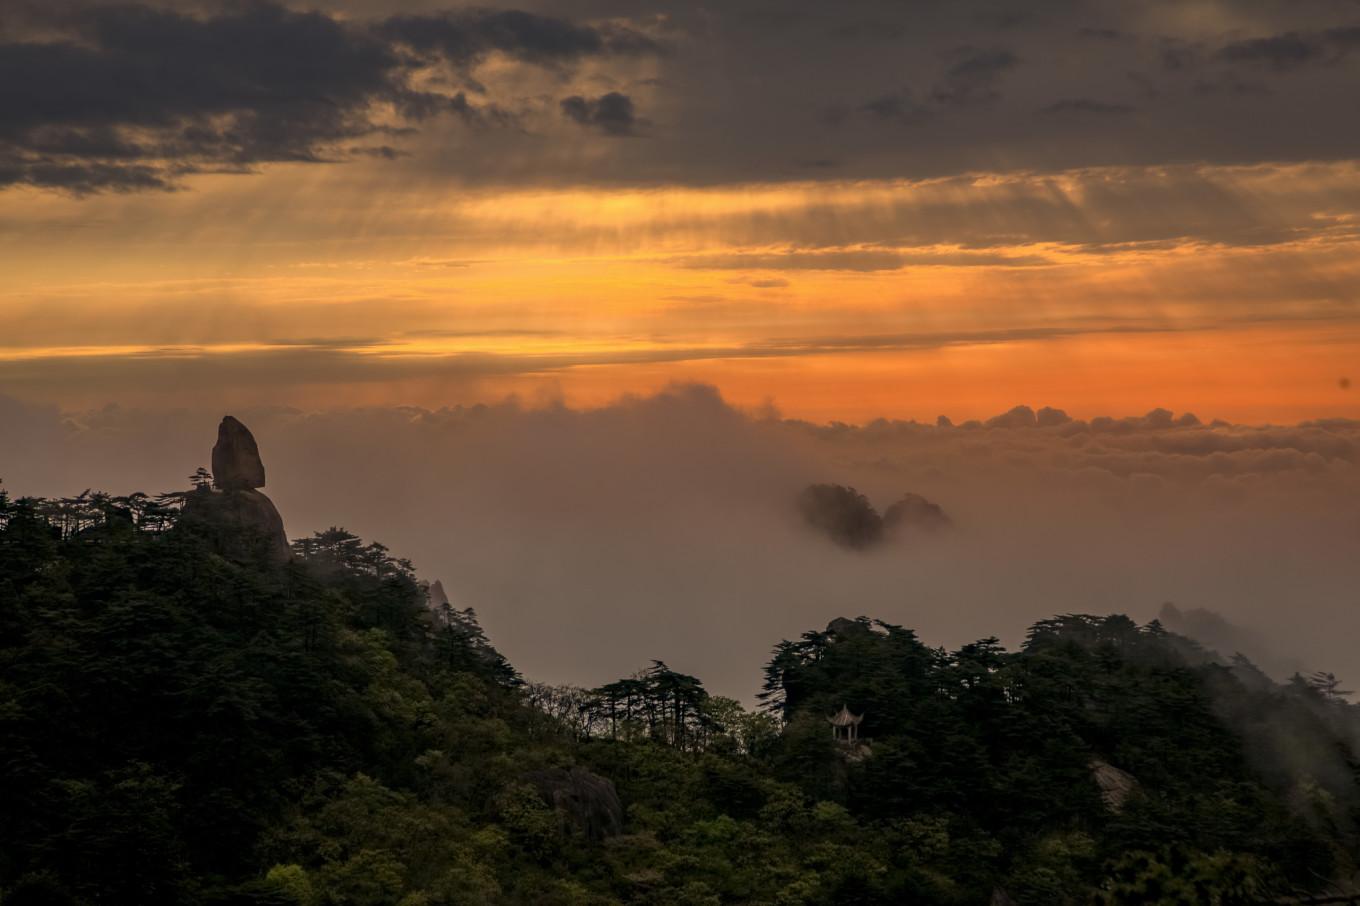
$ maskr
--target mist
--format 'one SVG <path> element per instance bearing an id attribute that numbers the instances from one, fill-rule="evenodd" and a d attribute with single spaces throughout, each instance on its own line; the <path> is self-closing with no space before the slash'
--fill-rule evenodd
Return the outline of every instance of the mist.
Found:
<path id="1" fill-rule="evenodd" d="M 915 629 L 928 644 L 952 647 L 992 634 L 1013 648 L 1033 621 L 1062 612 L 1125 613 L 1140 621 L 1152 620 L 1166 602 L 1215 611 L 1301 667 L 1360 677 L 1360 659 L 1350 642 L 1360 630 L 1360 512 L 1356 511 L 1360 422 L 1339 420 L 1287 426 L 1238 426 L 1159 411 L 1138 417 L 1071 420 L 1057 410 L 1018 409 L 985 423 L 817 425 L 730 406 L 711 386 L 687 385 L 593 409 L 507 401 L 468 408 L 235 409 L 258 440 L 272 496 L 293 538 L 339 524 L 412 560 L 423 579 L 440 579 L 456 607 L 474 607 L 493 642 L 532 680 L 595 685 L 632 672 L 653 657 L 702 678 L 713 692 L 750 699 L 772 645 L 841 616 L 869 615 Z M 0 476 L 11 495 L 69 496 L 90 487 L 116 493 L 184 488 L 195 467 L 206 464 L 221 411 L 106 408 L 78 413 L 0 397 Z M 910 491 L 940 505 L 953 525 L 941 532 L 906 531 L 869 550 L 848 549 L 802 523 L 796 498 L 812 482 L 852 485 L 881 511 Z"/>

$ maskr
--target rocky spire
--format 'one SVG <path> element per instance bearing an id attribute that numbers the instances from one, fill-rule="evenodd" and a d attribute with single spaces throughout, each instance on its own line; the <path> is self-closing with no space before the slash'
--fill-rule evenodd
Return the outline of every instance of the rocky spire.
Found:
<path id="1" fill-rule="evenodd" d="M 217 441 L 212 450 L 211 458 L 214 486 L 222 490 L 243 490 L 259 488 L 266 485 L 265 472 L 256 441 L 249 429 L 233 416 L 226 415 L 219 425 Z"/>

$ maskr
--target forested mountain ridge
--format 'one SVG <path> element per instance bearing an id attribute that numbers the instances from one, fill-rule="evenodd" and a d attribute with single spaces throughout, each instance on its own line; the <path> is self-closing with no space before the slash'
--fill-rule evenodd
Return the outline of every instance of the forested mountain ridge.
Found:
<path id="1" fill-rule="evenodd" d="M 530 684 L 491 646 L 471 612 L 431 602 L 410 564 L 337 528 L 293 543 L 289 561 L 178 516 L 182 502 L 205 489 L 177 495 L 0 501 L 0 903 L 403 904 L 1269 903 L 1345 890 L 1357 867 L 1357 711 L 1330 677 L 1275 683 L 1242 658 L 1225 660 L 1180 636 L 1118 616 L 1065 615 L 1036 624 L 1018 652 L 987 638 L 952 652 L 926 646 L 909 629 L 860 617 L 777 644 L 765 671 L 764 709 L 753 713 L 661 662 L 592 691 Z M 827 719 L 842 708 L 859 717 L 860 744 L 836 742 Z M 1095 779 L 1105 766 L 1131 779 L 1125 795 L 1111 799 Z"/>

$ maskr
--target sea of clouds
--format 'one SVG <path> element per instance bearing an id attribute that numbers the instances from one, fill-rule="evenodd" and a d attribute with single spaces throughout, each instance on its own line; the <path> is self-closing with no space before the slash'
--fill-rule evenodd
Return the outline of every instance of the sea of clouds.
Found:
<path id="1" fill-rule="evenodd" d="M 1360 421 L 1307 422 L 1289 427 L 1212 424 L 1160 410 L 1139 417 L 1073 420 L 1056 410 L 1019 408 L 983 423 L 818 425 L 732 408 L 711 388 L 694 384 L 593 409 L 506 403 L 445 409 L 375 408 L 316 411 L 274 408 L 234 411 L 255 433 L 268 471 L 268 487 L 293 537 L 339 524 L 414 561 L 422 577 L 441 580 L 456 605 L 475 607 L 495 644 L 532 679 L 593 685 L 636 670 L 655 657 L 703 679 L 716 692 L 749 698 L 773 643 L 843 616 L 869 615 L 916 629 L 927 643 L 952 647 L 991 634 L 1014 647 L 1034 620 L 1062 612 L 1122 612 L 1146 622 L 1167 602 L 1214 611 L 1241 628 L 1228 640 L 1274 671 L 1326 669 L 1354 682 L 1360 667 L 1352 640 L 1360 634 Z M 0 476 L 11 495 L 69 495 L 91 487 L 118 493 L 184 488 L 194 467 L 207 464 L 220 411 L 105 409 L 76 413 L 0 397 Z M 911 533 L 870 551 L 847 551 L 801 523 L 794 499 L 812 481 L 852 485 L 882 509 L 909 490 L 943 506 L 955 525 L 949 532 Z"/>

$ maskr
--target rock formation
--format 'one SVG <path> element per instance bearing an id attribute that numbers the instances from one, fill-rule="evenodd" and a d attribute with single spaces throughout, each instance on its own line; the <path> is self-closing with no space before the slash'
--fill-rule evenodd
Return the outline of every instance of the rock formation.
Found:
<path id="1" fill-rule="evenodd" d="M 870 548 L 881 541 L 883 530 L 882 519 L 865 497 L 853 488 L 830 484 L 814 484 L 804 490 L 798 500 L 799 511 L 809 526 L 825 533 L 835 542 L 845 547 L 858 550 Z"/>
<path id="2" fill-rule="evenodd" d="M 988 906 L 1017 906 L 1016 902 L 1007 892 L 1007 891 L 999 886 L 994 886 Z"/>
<path id="3" fill-rule="evenodd" d="M 934 531 L 950 527 L 952 522 L 939 505 L 929 501 L 920 495 L 908 492 L 884 512 L 883 521 L 885 529 L 890 532 L 905 528 L 917 528 Z"/>
<path id="4" fill-rule="evenodd" d="M 941 507 L 914 493 L 906 493 L 881 516 L 865 496 L 853 488 L 832 484 L 815 484 L 807 487 L 798 498 L 798 510 L 808 526 L 825 534 L 841 546 L 856 550 L 868 550 L 881 544 L 887 535 L 909 528 L 936 530 L 949 527 L 952 523 Z"/>
<path id="5" fill-rule="evenodd" d="M 1092 758 L 1088 765 L 1092 777 L 1099 788 L 1102 799 L 1108 809 L 1115 814 L 1120 813 L 1128 799 L 1140 788 L 1136 778 L 1098 758 Z"/>
<path id="6" fill-rule="evenodd" d="M 565 826 L 582 834 L 591 840 L 597 841 L 623 833 L 623 808 L 613 782 L 578 766 L 567 769 L 552 769 L 533 772 L 525 777 L 538 791 L 548 805 L 554 808 Z"/>
<path id="7" fill-rule="evenodd" d="M 212 450 L 213 488 L 203 487 L 188 494 L 181 520 L 185 527 L 204 535 L 225 557 L 241 560 L 263 557 L 275 563 L 288 562 L 291 554 L 282 519 L 272 501 L 257 489 L 265 484 L 265 472 L 254 437 L 244 425 L 231 416 L 225 416 L 219 426 L 218 439 Z"/>
<path id="8" fill-rule="evenodd" d="M 874 635 L 874 629 L 872 625 L 862 618 L 857 620 L 843 617 L 839 617 L 830 621 L 825 630 L 827 635 L 837 639 L 868 635 Z"/>
<path id="9" fill-rule="evenodd" d="M 250 431 L 234 417 L 226 415 L 219 424 L 218 437 L 211 454 L 211 468 L 216 488 L 226 491 L 256 489 L 265 486 L 265 472 L 255 439 Z"/>

